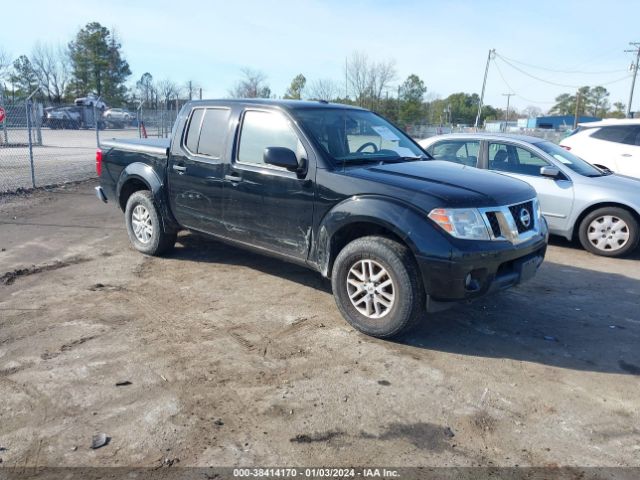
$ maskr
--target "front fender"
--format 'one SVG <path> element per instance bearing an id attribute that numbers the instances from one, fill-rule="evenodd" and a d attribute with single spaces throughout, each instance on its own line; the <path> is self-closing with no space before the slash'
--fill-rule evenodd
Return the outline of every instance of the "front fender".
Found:
<path id="1" fill-rule="evenodd" d="M 312 258 L 324 276 L 328 276 L 332 267 L 331 243 L 334 236 L 343 228 L 352 224 L 363 223 L 372 224 L 384 228 L 399 237 L 411 250 L 416 255 L 426 257 L 451 258 L 451 245 L 437 229 L 422 211 L 411 205 L 390 197 L 369 195 L 351 197 L 334 206 L 322 219 L 318 228 L 318 238 Z"/>

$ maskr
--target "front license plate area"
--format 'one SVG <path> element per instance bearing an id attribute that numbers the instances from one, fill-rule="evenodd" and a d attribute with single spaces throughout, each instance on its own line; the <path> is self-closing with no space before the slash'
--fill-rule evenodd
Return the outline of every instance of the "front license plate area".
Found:
<path id="1" fill-rule="evenodd" d="M 540 257 L 536 256 L 521 263 L 519 268 L 520 272 L 520 283 L 528 280 L 535 276 L 536 273 L 541 261 Z"/>

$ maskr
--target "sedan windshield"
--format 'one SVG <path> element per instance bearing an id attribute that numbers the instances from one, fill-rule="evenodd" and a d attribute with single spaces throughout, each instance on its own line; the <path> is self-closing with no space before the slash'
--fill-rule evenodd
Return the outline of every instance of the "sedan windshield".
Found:
<path id="1" fill-rule="evenodd" d="M 539 148 L 563 164 L 577 173 L 589 177 L 596 177 L 606 175 L 603 171 L 576 156 L 559 146 L 550 142 L 544 141 L 534 144 Z"/>
<path id="2" fill-rule="evenodd" d="M 427 154 L 422 150 L 401 131 L 379 116 L 369 111 L 334 108 L 313 108 L 294 111 L 294 115 L 301 121 L 303 127 L 316 141 L 337 163 L 348 164 L 358 164 L 368 162 L 399 161 L 409 161 L 429 158 Z"/>

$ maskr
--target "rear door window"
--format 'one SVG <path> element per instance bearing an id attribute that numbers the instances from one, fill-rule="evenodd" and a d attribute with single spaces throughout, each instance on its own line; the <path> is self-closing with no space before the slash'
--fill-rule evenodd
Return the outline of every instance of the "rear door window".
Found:
<path id="1" fill-rule="evenodd" d="M 229 113 L 229 109 L 206 109 L 202 123 L 197 151 L 198 154 L 208 156 L 214 158 L 219 158 L 222 156 L 224 149 L 228 123 Z"/>
<path id="2" fill-rule="evenodd" d="M 193 110 L 187 129 L 184 145 L 188 149 L 190 153 L 213 158 L 219 158 L 223 155 L 227 130 L 229 114 L 229 109 L 223 108 L 199 108 Z"/>
<path id="3" fill-rule="evenodd" d="M 617 126 L 610 126 L 602 127 L 590 135 L 593 138 L 622 144 L 637 145 L 638 134 L 640 133 L 640 127 L 632 125 L 621 125 Z"/>
<path id="4" fill-rule="evenodd" d="M 474 167 L 478 165 L 477 164 L 480 148 L 480 141 L 471 141 L 458 140 L 454 141 L 443 141 L 435 144 L 429 148 L 429 153 L 437 160 L 441 160 L 448 161 Z"/>
<path id="5" fill-rule="evenodd" d="M 204 109 L 195 109 L 192 113 L 189 123 L 185 139 L 184 144 L 188 150 L 192 153 L 196 153 L 197 152 L 199 137 L 200 128 L 202 120 L 204 113 Z"/>

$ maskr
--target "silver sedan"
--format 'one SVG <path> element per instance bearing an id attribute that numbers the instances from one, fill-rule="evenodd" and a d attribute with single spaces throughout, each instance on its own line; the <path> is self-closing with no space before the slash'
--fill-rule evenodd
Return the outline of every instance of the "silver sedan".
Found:
<path id="1" fill-rule="evenodd" d="M 640 236 L 640 179 L 618 175 L 591 165 L 557 145 L 539 138 L 521 135 L 510 135 L 470 133 L 438 136 L 419 141 L 420 145 L 436 159 L 451 161 L 472 167 L 483 168 L 526 181 L 536 189 L 543 215 L 547 221 L 551 234 L 562 236 L 570 240 L 577 238 L 585 249 L 595 254 L 612 257 L 618 257 L 629 253 L 637 247 Z"/>

